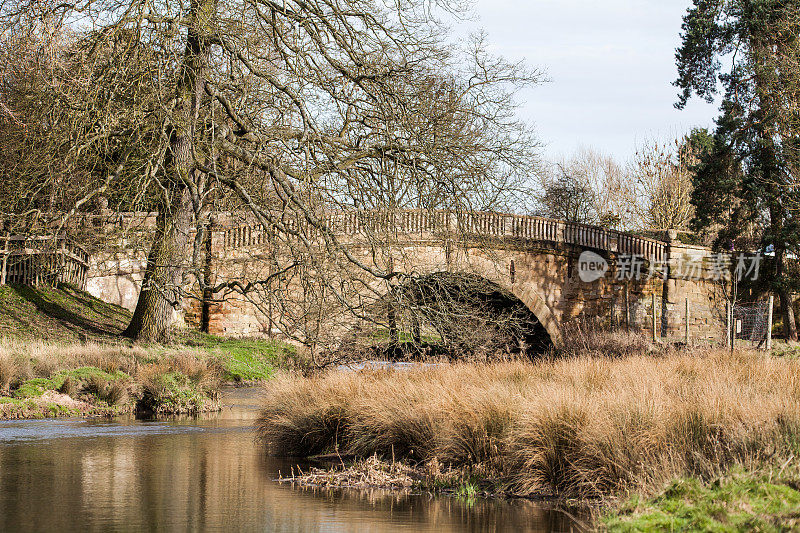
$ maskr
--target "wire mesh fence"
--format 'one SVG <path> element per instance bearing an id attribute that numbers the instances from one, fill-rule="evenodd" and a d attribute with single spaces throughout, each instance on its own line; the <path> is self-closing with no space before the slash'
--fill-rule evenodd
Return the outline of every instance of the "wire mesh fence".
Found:
<path id="1" fill-rule="evenodd" d="M 609 313 L 609 325 L 612 330 L 638 332 L 645 333 L 659 342 L 734 346 L 746 349 L 769 349 L 771 345 L 771 297 L 756 302 L 714 305 L 685 300 L 681 302 L 667 302 L 657 298 L 631 298 L 630 301 L 618 300 L 611 302 Z"/>
<path id="2" fill-rule="evenodd" d="M 745 304 L 743 303 L 737 304 L 733 306 L 730 326 L 731 328 L 731 337 L 737 346 L 754 349 L 766 349 L 768 341 L 770 325 L 769 322 L 769 300 Z"/>

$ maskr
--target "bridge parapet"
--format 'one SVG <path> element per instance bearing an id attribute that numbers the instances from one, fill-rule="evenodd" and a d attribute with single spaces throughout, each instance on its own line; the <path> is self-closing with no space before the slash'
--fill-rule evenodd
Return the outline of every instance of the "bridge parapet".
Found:
<path id="1" fill-rule="evenodd" d="M 385 211 L 352 209 L 347 211 L 329 212 L 320 220 L 337 236 L 353 237 L 359 235 L 372 236 L 389 235 L 420 240 L 427 238 L 465 238 L 472 239 L 489 238 L 516 239 L 564 244 L 621 254 L 636 255 L 653 262 L 667 261 L 667 243 L 657 240 L 601 227 L 534 216 L 491 212 L 458 213 L 444 210 L 407 210 Z M 252 214 L 243 211 L 215 213 L 217 231 L 222 233 L 222 242 L 226 251 L 266 245 L 268 241 L 266 233 Z M 122 231 L 153 231 L 157 213 L 147 212 L 109 213 L 101 214 L 85 214 L 72 218 L 70 227 L 101 227 Z M 319 232 L 295 218 L 283 218 L 279 212 L 275 216 L 287 229 L 295 231 L 301 230 L 311 237 Z"/>
<path id="2" fill-rule="evenodd" d="M 421 239 L 437 236 L 441 238 L 488 238 L 517 239 L 565 244 L 622 254 L 636 255 L 653 262 L 664 262 L 667 257 L 667 244 L 661 241 L 600 227 L 533 216 L 487 212 L 458 214 L 446 211 L 406 210 L 383 212 L 364 210 L 354 210 L 327 214 L 324 222 L 334 235 L 345 236 L 384 234 Z M 253 221 L 248 223 L 237 222 L 233 219 L 221 227 L 226 250 L 263 245 L 266 241 L 263 229 Z M 289 227 L 296 229 L 298 224 L 286 222 Z"/>

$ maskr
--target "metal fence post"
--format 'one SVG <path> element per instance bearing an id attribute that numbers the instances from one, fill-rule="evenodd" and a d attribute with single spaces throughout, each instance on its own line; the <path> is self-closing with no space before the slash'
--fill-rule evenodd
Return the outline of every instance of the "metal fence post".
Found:
<path id="1" fill-rule="evenodd" d="M 773 342 L 772 335 L 773 321 L 773 317 L 774 295 L 770 295 L 768 299 L 768 310 L 766 340 L 766 349 L 768 352 L 772 352 L 772 346 Z"/>
<path id="2" fill-rule="evenodd" d="M 726 347 L 732 347 L 732 326 L 731 321 L 732 313 L 731 306 L 730 302 L 726 302 L 726 314 L 725 318 L 726 334 Z"/>
<path id="3" fill-rule="evenodd" d="M 690 342 L 690 316 L 689 299 L 685 297 L 685 344 L 688 346 Z"/>
<path id="4" fill-rule="evenodd" d="M 656 329 L 657 321 L 657 317 L 656 296 L 654 292 L 652 295 L 652 339 L 655 344 L 657 337 L 657 333 Z"/>

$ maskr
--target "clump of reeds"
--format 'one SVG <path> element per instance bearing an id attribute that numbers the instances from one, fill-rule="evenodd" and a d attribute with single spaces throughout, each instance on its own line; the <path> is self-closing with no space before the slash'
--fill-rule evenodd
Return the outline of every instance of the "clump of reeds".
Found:
<path id="1" fill-rule="evenodd" d="M 98 374 L 91 374 L 88 378 L 83 387 L 84 391 L 94 395 L 101 400 L 105 401 L 110 406 L 125 404 L 129 398 L 129 392 L 130 384 L 128 379 L 121 379 L 109 380 Z M 62 386 L 63 387 L 67 384 L 69 377 Z"/>
<path id="2" fill-rule="evenodd" d="M 0 392 L 8 391 L 12 383 L 17 377 L 19 373 L 18 363 L 14 358 L 7 354 L 0 354 Z"/>
<path id="3" fill-rule="evenodd" d="M 275 455 L 306 456 L 334 451 L 364 457 L 390 454 L 421 461 L 439 460 L 455 465 L 478 465 L 492 472 L 498 481 L 520 495 L 552 494 L 570 498 L 598 498 L 631 490 L 652 491 L 671 478 L 689 475 L 710 479 L 733 465 L 749 466 L 772 461 L 784 461 L 800 451 L 800 361 L 773 358 L 766 355 L 706 351 L 655 356 L 637 355 L 624 358 L 590 357 L 559 358 L 532 363 L 515 362 L 486 365 L 463 364 L 434 366 L 402 371 L 332 372 L 313 378 L 285 378 L 269 385 L 259 431 Z"/>
<path id="4" fill-rule="evenodd" d="M 201 350 L 181 346 L 169 349 L 159 348 L 151 349 L 137 345 L 131 346 L 115 344 L 61 344 L 0 338 L 0 388 L 35 377 L 48 377 L 60 371 L 84 367 L 94 367 L 111 374 L 121 371 L 134 376 L 141 366 L 155 362 L 162 363 L 199 381 L 213 382 L 221 372 L 220 363 Z"/>
<path id="5" fill-rule="evenodd" d="M 609 357 L 624 357 L 635 355 L 661 353 L 665 352 L 665 347 L 654 343 L 645 335 L 639 332 L 629 331 L 621 329 L 610 331 L 587 319 L 579 318 L 565 324 L 561 344 L 558 350 L 559 355 L 570 357 L 591 355 Z"/>
<path id="6" fill-rule="evenodd" d="M 58 344 L 39 341 L 24 341 L 0 338 L 0 360 L 13 361 L 15 370 L 9 379 L 11 383 L 37 377 L 48 377 L 60 371 L 83 367 L 95 367 L 109 373 L 121 370 L 131 375 L 136 369 L 137 361 L 149 355 L 144 348 L 113 345 L 89 344 Z"/>

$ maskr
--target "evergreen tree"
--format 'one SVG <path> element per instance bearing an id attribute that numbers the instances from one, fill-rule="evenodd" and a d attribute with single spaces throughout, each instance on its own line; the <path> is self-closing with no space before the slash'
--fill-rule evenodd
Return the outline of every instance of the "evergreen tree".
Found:
<path id="1" fill-rule="evenodd" d="M 676 59 L 679 76 L 674 84 L 682 90 L 676 107 L 682 108 L 693 95 L 712 101 L 722 87 L 723 100 L 713 140 L 707 140 L 705 152 L 696 174 L 693 202 L 697 209 L 695 229 L 706 230 L 717 227 L 716 248 L 725 249 L 744 244 L 753 237 L 752 228 L 758 228 L 757 237 L 762 250 L 774 250 L 774 261 L 769 280 L 770 288 L 778 294 L 787 338 L 798 339 L 790 295 L 797 290 L 797 281 L 787 274 L 787 256 L 794 256 L 800 246 L 800 229 L 792 207 L 796 205 L 795 176 L 792 153 L 796 138 L 790 125 L 797 98 L 790 88 L 797 62 L 797 24 L 790 23 L 800 15 L 800 2 L 777 0 L 695 0 L 684 19 L 681 47 L 677 50 Z"/>

